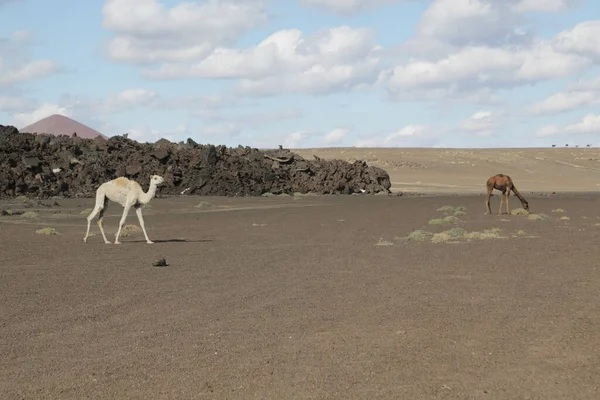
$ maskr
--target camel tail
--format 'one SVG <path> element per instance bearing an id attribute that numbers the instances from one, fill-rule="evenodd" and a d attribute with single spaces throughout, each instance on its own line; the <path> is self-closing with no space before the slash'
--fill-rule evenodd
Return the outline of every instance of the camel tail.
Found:
<path id="1" fill-rule="evenodd" d="M 527 201 L 521 194 L 513 183 L 513 187 L 512 190 L 517 197 L 518 198 L 525 209 L 528 209 L 528 203 Z"/>

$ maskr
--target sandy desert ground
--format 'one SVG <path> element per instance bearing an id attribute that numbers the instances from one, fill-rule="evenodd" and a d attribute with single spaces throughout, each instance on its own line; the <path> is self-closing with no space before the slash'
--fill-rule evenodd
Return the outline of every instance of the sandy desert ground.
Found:
<path id="1" fill-rule="evenodd" d="M 388 172 L 391 178 L 393 191 L 432 193 L 477 193 L 485 189 L 485 182 L 489 176 L 501 173 L 511 175 L 518 189 L 524 193 L 533 192 L 600 192 L 600 148 L 552 148 L 496 149 L 444 149 L 422 148 L 325 148 L 292 150 L 305 158 L 312 158 L 313 154 L 326 159 L 336 158 L 352 161 L 358 159 L 366 160 L 370 165 L 379 166 Z"/>
<path id="2" fill-rule="evenodd" d="M 95 224 L 90 242 L 84 245 L 85 216 L 80 213 L 94 203 L 92 199 L 64 199 L 43 201 L 51 207 L 16 200 L 0 202 L 0 209 L 38 213 L 0 216 L 0 399 L 525 399 L 597 399 L 600 395 L 600 264 L 600 197 L 594 194 L 528 197 L 532 210 L 541 220 L 519 215 L 485 216 L 483 196 L 319 196 L 252 198 L 156 198 L 145 213 L 147 230 L 156 243 L 148 246 L 139 232 L 123 238 L 123 245 L 104 245 Z M 111 204 L 104 224 L 112 241 L 122 209 Z M 53 227 L 59 235 L 35 234 L 38 229 Z M 152 262 L 164 256 L 170 265 L 154 268 Z M 445 224 L 428 224 L 456 214 L 458 219 Z M 126 223 L 138 224 L 133 212 Z M 438 235 L 416 234 L 415 230 L 424 230 Z M 499 203 L 496 196 L 491 203 L 495 212 Z M 441 206 L 456 207 L 443 213 Z"/>

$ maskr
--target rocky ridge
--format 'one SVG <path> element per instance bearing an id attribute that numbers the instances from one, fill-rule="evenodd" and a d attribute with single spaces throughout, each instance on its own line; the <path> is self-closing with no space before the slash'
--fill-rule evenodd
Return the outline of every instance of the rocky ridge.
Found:
<path id="1" fill-rule="evenodd" d="M 107 140 L 103 138 L 87 139 L 76 137 L 21 133 L 15 127 L 0 125 L 0 198 L 10 198 L 21 195 L 40 198 L 48 198 L 53 196 L 74 197 L 94 197 L 97 186 L 102 182 L 122 176 L 137 180 L 146 191 L 151 174 L 161 174 L 166 180 L 159 193 L 163 195 L 191 194 L 198 195 L 259 196 L 266 193 L 279 194 L 306 193 L 310 192 L 318 194 L 389 193 L 391 185 L 389 175 L 381 168 L 367 165 L 364 161 L 358 160 L 351 163 L 340 160 L 305 159 L 287 150 L 273 150 L 263 151 L 248 147 L 229 148 L 225 146 L 201 145 L 188 138 L 187 142 L 173 143 L 163 138 L 155 143 L 140 143 L 122 136 L 115 136 Z"/>

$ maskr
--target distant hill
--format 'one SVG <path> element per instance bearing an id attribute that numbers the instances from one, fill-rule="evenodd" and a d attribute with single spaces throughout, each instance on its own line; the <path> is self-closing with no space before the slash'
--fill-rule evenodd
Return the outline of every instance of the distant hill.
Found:
<path id="1" fill-rule="evenodd" d="M 55 114 L 42 119 L 19 130 L 20 132 L 27 133 L 43 133 L 55 135 L 65 135 L 70 136 L 75 132 L 79 138 L 95 138 L 100 135 L 103 139 L 108 139 L 108 137 L 97 131 L 70 118 L 62 115 Z"/>

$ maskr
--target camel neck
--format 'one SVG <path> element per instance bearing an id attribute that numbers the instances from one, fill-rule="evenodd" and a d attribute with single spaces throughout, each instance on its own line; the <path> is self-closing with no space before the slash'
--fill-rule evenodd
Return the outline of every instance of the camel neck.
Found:
<path id="1" fill-rule="evenodd" d="M 154 197 L 156 192 L 157 187 L 156 185 L 151 183 L 148 192 L 144 193 L 140 196 L 139 201 L 140 203 L 145 204 L 149 203 Z"/>

